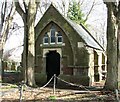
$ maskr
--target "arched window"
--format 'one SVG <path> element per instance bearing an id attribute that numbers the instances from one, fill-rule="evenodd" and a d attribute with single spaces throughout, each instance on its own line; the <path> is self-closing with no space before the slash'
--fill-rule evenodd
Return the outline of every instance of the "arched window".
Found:
<path id="1" fill-rule="evenodd" d="M 55 44 L 56 40 L 55 34 L 56 30 L 54 26 L 55 25 L 52 25 L 50 31 L 50 42 L 51 44 Z"/>
<path id="2" fill-rule="evenodd" d="M 58 44 L 63 42 L 63 40 L 62 35 L 60 31 L 58 31 L 57 38 L 57 42 Z"/>
<path id="3" fill-rule="evenodd" d="M 49 39 L 48 33 L 46 32 L 44 36 L 43 41 L 44 44 L 48 44 L 49 42 L 48 38 Z"/>
<path id="4" fill-rule="evenodd" d="M 58 32 L 54 24 L 52 24 L 49 30 L 50 31 L 45 32 L 43 39 L 43 44 L 62 44 L 63 43 L 63 39 L 62 34 L 59 30 Z"/>

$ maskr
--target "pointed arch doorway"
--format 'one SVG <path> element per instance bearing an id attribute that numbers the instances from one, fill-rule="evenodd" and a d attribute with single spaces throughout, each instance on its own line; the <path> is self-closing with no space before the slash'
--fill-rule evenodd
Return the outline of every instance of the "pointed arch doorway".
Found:
<path id="1" fill-rule="evenodd" d="M 46 70 L 47 76 L 47 80 L 48 82 L 55 73 L 57 77 L 60 73 L 60 54 L 55 50 L 53 51 L 49 51 L 46 55 Z"/>

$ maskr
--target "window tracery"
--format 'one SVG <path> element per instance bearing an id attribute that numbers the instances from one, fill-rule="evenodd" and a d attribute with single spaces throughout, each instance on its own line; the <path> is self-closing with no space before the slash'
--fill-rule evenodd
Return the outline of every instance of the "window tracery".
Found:
<path id="1" fill-rule="evenodd" d="M 50 29 L 47 33 L 46 31 L 43 38 L 43 44 L 62 44 L 63 43 L 63 39 L 62 34 L 61 32 L 56 30 L 55 26 L 52 24 Z"/>

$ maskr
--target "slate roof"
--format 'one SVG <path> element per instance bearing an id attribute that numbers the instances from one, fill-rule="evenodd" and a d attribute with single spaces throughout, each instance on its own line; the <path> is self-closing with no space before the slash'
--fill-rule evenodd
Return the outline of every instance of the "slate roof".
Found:
<path id="1" fill-rule="evenodd" d="M 101 50 L 105 50 L 104 49 L 97 41 L 90 33 L 82 24 L 78 25 L 80 24 L 77 24 L 69 19 L 65 17 L 64 17 L 66 20 L 73 28 L 82 38 L 86 43 L 87 46 Z"/>

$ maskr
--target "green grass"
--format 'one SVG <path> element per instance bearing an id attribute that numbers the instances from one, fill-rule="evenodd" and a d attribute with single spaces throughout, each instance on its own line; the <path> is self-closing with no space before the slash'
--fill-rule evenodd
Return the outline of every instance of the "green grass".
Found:
<path id="1" fill-rule="evenodd" d="M 52 100 L 56 100 L 56 96 L 50 96 L 49 99 Z"/>
<path id="2" fill-rule="evenodd" d="M 13 88 L 17 88 L 18 86 L 14 84 L 8 84 L 2 85 L 1 83 L 2 89 L 0 90 L 5 90 Z"/>

